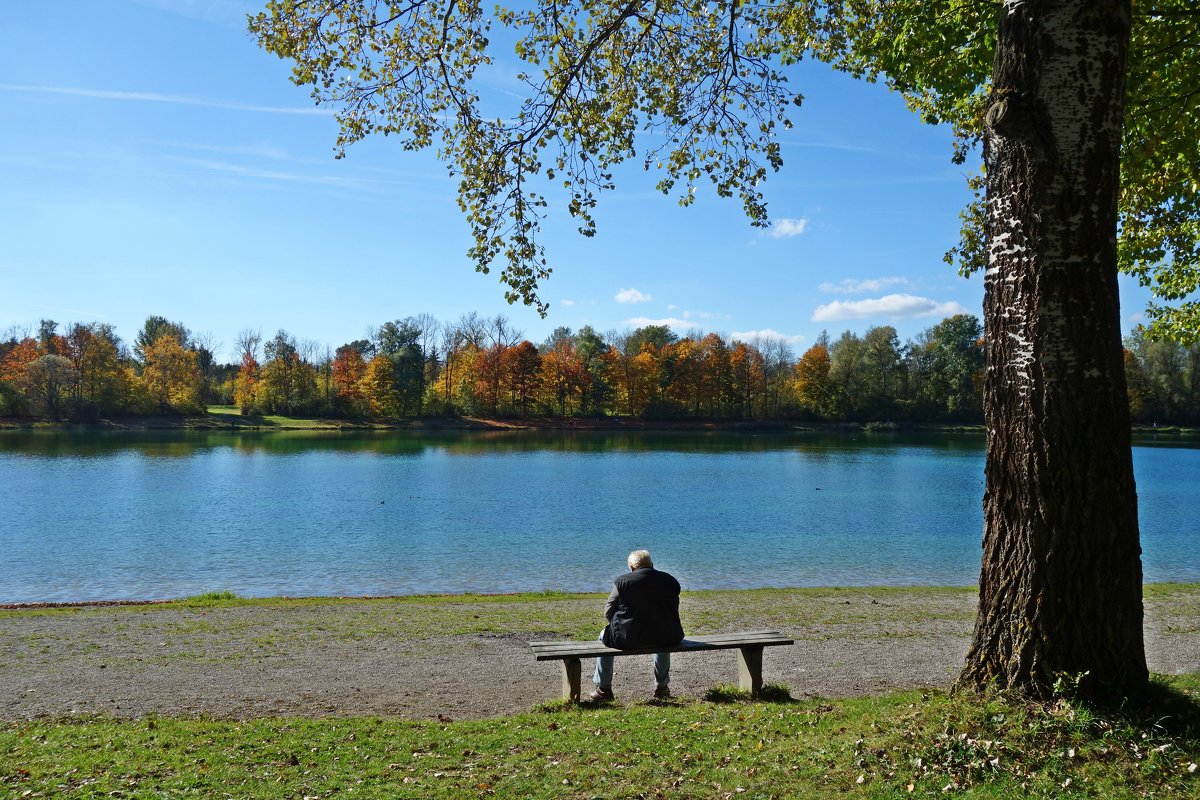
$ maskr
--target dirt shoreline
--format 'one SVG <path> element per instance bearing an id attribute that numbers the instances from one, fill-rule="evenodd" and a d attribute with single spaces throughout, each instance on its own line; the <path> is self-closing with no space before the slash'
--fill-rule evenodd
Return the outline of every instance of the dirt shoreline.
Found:
<path id="1" fill-rule="evenodd" d="M 483 718 L 521 712 L 557 697 L 561 687 L 558 664 L 533 660 L 528 641 L 581 638 L 598 628 L 600 597 L 545 598 L 450 597 L 385 600 L 279 600 L 198 607 L 177 604 L 95 605 L 62 609 L 26 608 L 0 613 L 0 720 L 97 714 L 134 718 L 150 715 L 206 716 L 235 719 L 262 716 L 382 716 L 414 719 Z M 948 686 L 958 671 L 967 648 L 976 601 L 970 590 L 832 589 L 697 593 L 684 596 L 683 615 L 689 634 L 775 627 L 796 639 L 795 646 L 767 648 L 763 660 L 765 681 L 786 684 L 795 697 L 844 697 L 915 688 Z M 1200 671 L 1200 586 L 1158 587 L 1146 597 L 1146 650 L 1152 671 L 1169 674 Z M 675 656 L 671 686 L 676 695 L 697 697 L 716 684 L 736 681 L 736 661 L 732 651 Z M 649 656 L 618 659 L 614 687 L 620 703 L 646 701 L 653 687 Z"/>

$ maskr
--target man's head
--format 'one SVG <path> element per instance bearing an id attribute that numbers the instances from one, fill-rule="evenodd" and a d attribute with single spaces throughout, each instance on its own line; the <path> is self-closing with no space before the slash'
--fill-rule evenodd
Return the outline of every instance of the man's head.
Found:
<path id="1" fill-rule="evenodd" d="M 634 571 L 641 568 L 653 568 L 653 563 L 649 551 L 641 548 L 630 553 L 627 559 L 627 564 L 630 570 Z"/>

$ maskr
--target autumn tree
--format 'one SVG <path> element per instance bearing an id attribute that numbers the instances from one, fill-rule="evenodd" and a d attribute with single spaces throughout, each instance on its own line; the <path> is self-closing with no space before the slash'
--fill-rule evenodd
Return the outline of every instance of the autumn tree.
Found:
<path id="1" fill-rule="evenodd" d="M 734 417 L 754 417 L 765 393 L 765 361 L 759 349 L 741 341 L 736 341 L 730 353 L 730 393 L 732 400 L 732 412 Z"/>
<path id="2" fill-rule="evenodd" d="M 429 313 L 421 313 L 408 319 L 417 330 L 416 345 L 423 358 L 422 393 L 417 400 L 417 415 L 424 413 L 424 398 L 428 391 L 428 387 L 434 384 L 438 379 L 442 364 L 438 348 L 441 324 Z"/>
<path id="3" fill-rule="evenodd" d="M 569 409 L 583 411 L 584 399 L 591 380 L 569 330 L 564 330 L 562 335 L 552 336 L 544 346 L 541 356 L 542 373 L 540 381 L 546 406 L 557 411 L 558 415 L 566 415 Z"/>
<path id="4" fill-rule="evenodd" d="M 657 350 L 659 369 L 659 400 L 653 412 L 656 416 L 676 415 L 686 413 L 698 415 L 704 392 L 703 362 L 699 341 L 689 336 Z"/>
<path id="5" fill-rule="evenodd" d="M 718 333 L 708 333 L 700 339 L 700 352 L 702 388 L 698 405 L 707 407 L 706 413 L 710 416 L 726 416 L 733 402 L 732 390 L 732 379 L 729 344 Z"/>
<path id="6" fill-rule="evenodd" d="M 135 337 L 133 349 L 135 359 L 144 364 L 146 360 L 146 350 L 157 342 L 163 336 L 172 336 L 186 350 L 190 345 L 190 332 L 182 323 L 168 321 L 164 316 L 152 315 L 145 320 L 142 328 Z"/>
<path id="7" fill-rule="evenodd" d="M 827 346 L 819 342 L 809 348 L 795 365 L 795 373 L 796 395 L 803 408 L 818 416 L 825 416 L 832 412 L 833 400 L 833 388 L 830 381 L 831 360 Z"/>
<path id="8" fill-rule="evenodd" d="M 540 385 L 542 370 L 542 359 L 536 347 L 530 342 L 525 340 L 512 347 L 506 348 L 503 353 L 502 366 L 504 377 L 509 387 L 510 407 L 518 408 L 521 415 L 528 415 L 531 402 L 534 400 Z"/>
<path id="9" fill-rule="evenodd" d="M 258 348 L 261 342 L 261 335 L 257 330 L 245 329 L 240 332 L 236 341 L 236 345 L 241 354 L 239 369 L 234 380 L 233 401 L 239 408 L 242 415 L 250 414 L 255 405 L 256 390 L 259 377 L 259 364 L 257 358 Z"/>
<path id="10" fill-rule="evenodd" d="M 125 410 L 130 389 L 129 376 L 122 363 L 122 346 L 113 326 L 105 323 L 75 324 L 70 326 L 65 337 L 65 355 L 71 360 L 76 376 L 71 398 L 74 414 L 90 418 L 102 413 L 111 413 Z"/>
<path id="11" fill-rule="evenodd" d="M 377 354 L 368 363 L 360 383 L 362 395 L 367 403 L 372 415 L 379 417 L 396 417 L 400 414 L 401 401 L 395 386 L 395 363 L 385 355 Z"/>
<path id="12" fill-rule="evenodd" d="M 763 356 L 765 386 L 763 416 L 778 417 L 789 402 L 789 393 L 791 385 L 792 371 L 795 361 L 795 355 L 789 343 L 778 337 L 758 338 L 754 343 Z"/>
<path id="13" fill-rule="evenodd" d="M 477 350 L 477 357 L 473 364 L 474 386 L 474 396 L 478 401 L 481 409 L 495 416 L 499 413 L 502 396 L 501 388 L 504 380 L 505 371 L 504 356 L 507 349 L 505 345 L 497 343 L 485 349 Z"/>
<path id="14" fill-rule="evenodd" d="M 69 359 L 59 354 L 45 354 L 27 365 L 22 381 L 26 394 L 35 404 L 40 411 L 56 422 L 62 419 L 72 386 L 77 379 L 76 372 Z"/>
<path id="15" fill-rule="evenodd" d="M 436 399 L 444 413 L 455 413 L 468 405 L 474 390 L 474 367 L 479 357 L 482 334 L 477 341 L 469 329 L 459 324 L 446 323 L 442 328 L 440 337 L 443 362 L 439 379 L 435 385 Z"/>
<path id="16" fill-rule="evenodd" d="M 40 357 L 37 339 L 27 336 L 19 340 L 9 343 L 0 361 L 0 395 L 5 401 L 5 412 L 12 414 L 26 413 L 28 399 L 25 394 L 25 377 L 29 366 Z"/>
<path id="17" fill-rule="evenodd" d="M 362 345 L 370 345 L 365 342 L 358 343 L 353 342 L 337 348 L 332 364 L 332 380 L 336 391 L 337 403 L 346 411 L 352 414 L 361 414 L 365 411 L 362 381 L 367 368 L 366 356 L 368 349 Z"/>
<path id="18" fill-rule="evenodd" d="M 164 333 L 152 344 L 142 346 L 143 370 L 141 376 L 141 383 L 154 405 L 154 411 L 161 414 L 172 413 L 203 413 L 204 409 L 200 393 L 202 377 L 196 361 L 195 352 L 185 348 L 174 334 Z"/>

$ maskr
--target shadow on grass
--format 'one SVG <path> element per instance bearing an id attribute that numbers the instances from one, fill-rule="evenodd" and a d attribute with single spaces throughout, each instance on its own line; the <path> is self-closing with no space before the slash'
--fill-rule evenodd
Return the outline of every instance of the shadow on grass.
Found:
<path id="1" fill-rule="evenodd" d="M 767 684 L 761 687 L 756 698 L 752 698 L 749 692 L 737 686 L 730 684 L 718 684 L 708 690 L 704 697 L 707 702 L 718 703 L 754 702 L 780 704 L 793 704 L 801 702 L 791 696 L 789 687 L 783 684 Z"/>
<path id="2" fill-rule="evenodd" d="M 218 422 L 223 426 L 227 426 L 235 428 L 241 427 L 272 428 L 280 427 L 279 423 L 268 419 L 261 415 L 255 414 L 243 415 L 239 413 L 223 413 L 210 411 L 207 416 L 210 421 Z"/>
<path id="3" fill-rule="evenodd" d="M 791 696 L 789 688 L 782 684 L 769 684 L 762 687 L 757 698 L 751 698 L 748 692 L 734 685 L 728 684 L 720 684 L 708 690 L 702 698 L 694 698 L 675 696 L 664 698 L 648 698 L 635 703 L 639 706 L 648 706 L 668 708 L 676 708 L 699 702 L 706 702 L 718 704 L 747 703 L 796 704 L 803 702 Z M 562 700 L 551 700 L 534 706 L 532 710 L 537 713 L 555 713 L 567 711 L 594 712 L 609 710 L 620 710 L 623 706 L 612 701 L 597 701 L 585 699 L 578 703 Z"/>
<path id="4" fill-rule="evenodd" d="M 1200 746 L 1200 673 L 1183 676 L 1153 676 L 1148 690 L 1141 704 L 1129 709 L 1124 709 L 1119 712 L 1132 726 L 1153 731 L 1177 738 L 1191 740 Z"/>

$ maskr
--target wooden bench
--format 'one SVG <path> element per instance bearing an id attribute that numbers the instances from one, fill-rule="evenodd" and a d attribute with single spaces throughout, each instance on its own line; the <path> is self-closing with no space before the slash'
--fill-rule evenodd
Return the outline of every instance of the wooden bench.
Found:
<path id="1" fill-rule="evenodd" d="M 793 645 L 793 640 L 776 631 L 754 631 L 687 637 L 675 647 L 632 650 L 620 650 L 608 647 L 598 641 L 530 642 L 537 661 L 560 660 L 562 669 L 563 699 L 570 702 L 579 702 L 581 693 L 581 659 L 605 655 L 614 656 L 644 655 L 660 652 L 680 653 L 730 649 L 738 649 L 739 686 L 753 697 L 757 696 L 762 686 L 762 653 L 764 646 Z"/>

